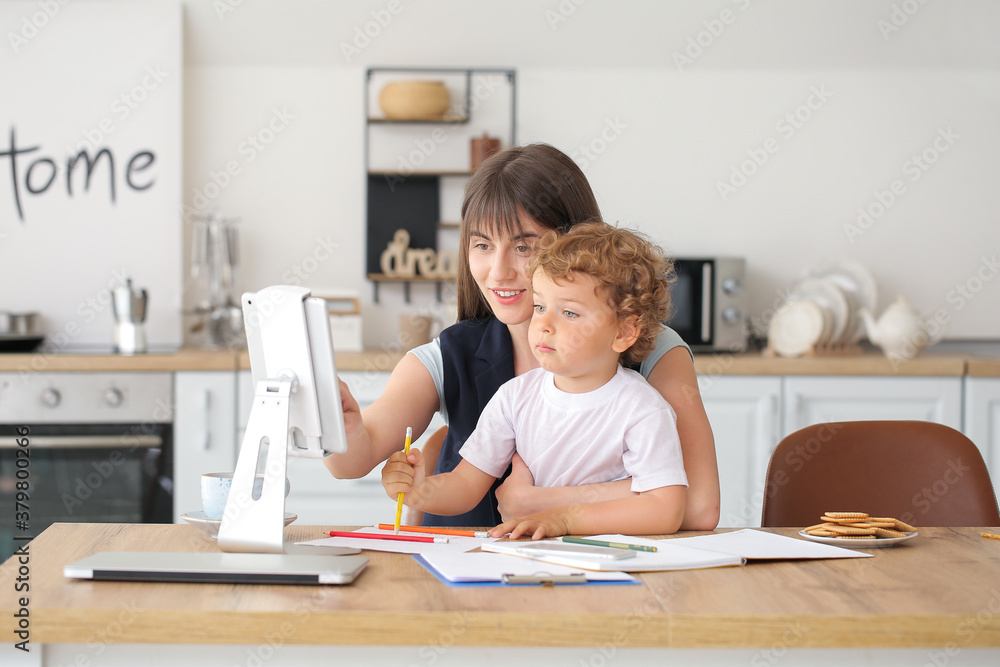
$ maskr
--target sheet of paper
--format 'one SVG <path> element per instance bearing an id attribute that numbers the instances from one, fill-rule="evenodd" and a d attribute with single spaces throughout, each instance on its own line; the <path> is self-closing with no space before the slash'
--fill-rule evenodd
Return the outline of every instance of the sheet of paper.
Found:
<path id="1" fill-rule="evenodd" d="M 535 576 L 542 574 L 555 575 L 584 574 L 588 581 L 607 581 L 638 582 L 636 578 L 621 572 L 599 572 L 534 561 L 529 559 L 495 553 L 457 553 L 453 552 L 445 553 L 435 552 L 422 555 L 423 560 L 443 577 L 449 581 L 462 583 L 481 582 L 500 582 L 504 574 Z"/>
<path id="2" fill-rule="evenodd" d="M 718 552 L 739 555 L 746 559 L 810 559 L 833 558 L 857 558 L 872 557 L 871 553 L 858 551 L 753 529 L 743 529 L 734 531 L 691 537 L 662 539 L 658 540 L 620 535 L 606 535 L 594 537 L 597 539 L 655 546 L 662 550 L 665 544 L 703 549 Z"/>
<path id="3" fill-rule="evenodd" d="M 463 553 L 479 548 L 482 544 L 495 541 L 499 538 L 480 538 L 457 536 L 445 536 L 449 541 L 445 544 L 437 544 L 418 542 L 339 537 L 329 537 L 298 543 L 306 545 L 352 547 L 365 550 L 412 554 L 447 553 Z M 392 535 L 393 532 L 371 527 L 366 527 L 352 532 Z M 443 537 L 438 535 L 415 533 L 407 533 L 407 535 L 432 537 Z"/>
<path id="4" fill-rule="evenodd" d="M 544 563 L 556 563 L 593 571 L 613 571 L 636 572 L 682 570 L 742 565 L 742 558 L 738 555 L 701 549 L 677 544 L 671 544 L 669 540 L 654 540 L 618 535 L 614 536 L 600 536 L 596 539 L 634 544 L 641 544 L 658 547 L 656 552 L 637 551 L 634 558 L 603 561 L 565 555 L 552 554 L 543 556 L 522 549 L 533 544 L 528 541 L 516 541 L 500 542 L 484 545 L 483 550 L 531 559 Z"/>

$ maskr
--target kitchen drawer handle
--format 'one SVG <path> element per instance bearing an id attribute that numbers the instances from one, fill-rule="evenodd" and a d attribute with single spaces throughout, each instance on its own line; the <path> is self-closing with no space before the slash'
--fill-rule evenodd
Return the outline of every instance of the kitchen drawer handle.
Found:
<path id="1" fill-rule="evenodd" d="M 144 447 L 145 448 L 162 446 L 162 437 L 154 435 L 137 435 L 105 436 L 97 435 L 95 436 L 26 436 L 30 448 L 47 449 L 107 449 Z M 25 437 L 0 437 L 0 449 L 14 449 L 19 448 L 18 441 Z"/>

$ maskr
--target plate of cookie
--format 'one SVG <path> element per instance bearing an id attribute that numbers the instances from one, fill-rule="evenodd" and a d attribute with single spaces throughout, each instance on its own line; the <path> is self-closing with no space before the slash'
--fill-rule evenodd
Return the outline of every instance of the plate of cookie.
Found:
<path id="1" fill-rule="evenodd" d="M 889 547 L 909 540 L 917 536 L 916 528 L 898 519 L 890 517 L 875 517 L 863 512 L 826 512 L 820 519 L 821 523 L 799 530 L 799 535 L 806 539 L 832 545 L 864 549 Z"/>

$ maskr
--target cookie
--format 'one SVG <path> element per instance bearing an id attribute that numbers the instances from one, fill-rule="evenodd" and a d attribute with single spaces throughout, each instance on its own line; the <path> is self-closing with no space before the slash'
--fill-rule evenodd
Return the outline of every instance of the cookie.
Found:
<path id="1" fill-rule="evenodd" d="M 812 530 L 805 530 L 806 534 L 821 537 L 837 537 L 840 535 L 837 533 L 829 530 L 821 529 L 814 529 Z"/>
<path id="2" fill-rule="evenodd" d="M 829 528 L 829 530 L 842 535 L 875 535 L 877 529 L 873 528 L 860 528 L 842 525 L 837 525 Z"/>
<path id="3" fill-rule="evenodd" d="M 879 527 L 875 529 L 877 537 L 884 538 L 895 538 L 906 537 L 906 533 L 892 529 Z"/>
<path id="4" fill-rule="evenodd" d="M 826 516 L 838 519 L 842 519 L 859 520 L 868 518 L 869 514 L 862 512 L 832 512 L 828 511 L 824 513 Z"/>
<path id="5" fill-rule="evenodd" d="M 834 524 L 827 522 L 816 524 L 807 527 L 802 530 L 807 532 L 814 529 L 825 529 Z"/>

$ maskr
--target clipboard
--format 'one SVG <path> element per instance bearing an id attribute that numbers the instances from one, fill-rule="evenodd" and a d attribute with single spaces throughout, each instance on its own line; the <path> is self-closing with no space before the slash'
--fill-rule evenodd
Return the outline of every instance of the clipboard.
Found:
<path id="1" fill-rule="evenodd" d="M 474 574 L 469 574 L 469 568 L 463 568 L 467 571 L 461 574 L 458 569 L 446 566 L 436 567 L 433 561 L 437 555 L 427 554 L 417 554 L 412 557 L 445 585 L 454 587 L 509 586 L 533 585 L 538 586 L 575 585 L 640 584 L 640 580 L 631 575 L 619 572 L 611 573 L 589 572 L 561 566 L 553 566 L 540 569 L 539 563 L 510 556 L 497 558 L 498 554 L 466 553 L 449 556 L 452 562 L 466 561 Z"/>
<path id="2" fill-rule="evenodd" d="M 573 573 L 560 575 L 556 575 L 545 572 L 539 572 L 529 575 L 519 575 L 511 573 L 504 573 L 501 578 L 501 583 L 509 585 L 545 585 L 552 586 L 558 584 L 588 584 L 585 573 Z"/>

